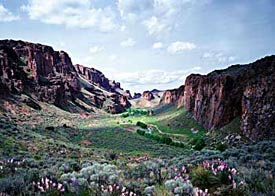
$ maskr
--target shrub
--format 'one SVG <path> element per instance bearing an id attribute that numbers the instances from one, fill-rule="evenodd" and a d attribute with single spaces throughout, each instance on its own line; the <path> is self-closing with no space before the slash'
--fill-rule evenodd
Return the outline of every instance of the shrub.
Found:
<path id="1" fill-rule="evenodd" d="M 144 191 L 144 195 L 149 196 L 153 196 L 155 192 L 155 186 L 150 186 L 146 187 Z"/>
<path id="2" fill-rule="evenodd" d="M 129 117 L 129 113 L 125 113 L 121 114 L 122 119 L 123 118 L 125 118 Z"/>
<path id="3" fill-rule="evenodd" d="M 245 172 L 245 181 L 248 185 L 249 191 L 250 191 L 250 195 L 272 195 L 272 192 L 274 195 L 275 185 L 274 177 L 270 176 L 270 172 L 265 171 L 260 168 L 258 169 L 256 169 Z"/>
<path id="4" fill-rule="evenodd" d="M 221 142 L 216 145 L 216 150 L 218 150 L 222 152 L 226 150 L 227 149 L 227 145 L 225 143 L 221 143 Z"/>
<path id="5" fill-rule="evenodd" d="M 192 184 L 189 180 L 185 181 L 180 177 L 180 178 L 175 179 L 177 180 L 172 179 L 165 182 L 165 186 L 166 188 L 169 192 L 170 193 L 174 195 L 193 195 L 194 191 L 193 185 Z"/>
<path id="6" fill-rule="evenodd" d="M 160 140 L 160 142 L 161 142 L 168 145 L 172 143 L 172 139 L 171 138 L 166 136 L 162 136 Z"/>
<path id="7" fill-rule="evenodd" d="M 192 168 L 191 175 L 192 183 L 196 186 L 203 188 L 209 188 L 214 185 L 218 183 L 218 178 L 216 176 L 215 177 L 211 171 L 201 166 L 198 166 L 193 169 Z"/>
<path id="8" fill-rule="evenodd" d="M 206 144 L 203 138 L 198 138 L 200 139 L 193 139 L 196 141 L 193 141 L 194 145 L 193 149 L 194 147 L 194 150 L 198 150 L 199 151 L 203 149 L 206 145 Z"/>
<path id="9" fill-rule="evenodd" d="M 94 190 L 100 192 L 102 187 L 106 187 L 107 186 L 116 184 L 119 185 L 120 183 L 118 174 L 116 166 L 107 164 L 103 164 L 95 163 L 93 165 L 83 168 L 78 172 L 74 172 L 66 174 L 63 174 L 61 177 L 62 182 L 69 192 L 74 193 L 78 193 L 80 189 L 81 190 Z"/>
<path id="10" fill-rule="evenodd" d="M 139 121 L 135 124 L 138 126 L 144 129 L 147 129 L 147 124 L 146 124 L 142 122 Z"/>
<path id="11" fill-rule="evenodd" d="M 145 131 L 143 130 L 137 129 L 137 133 L 140 135 L 144 136 L 145 135 Z"/>

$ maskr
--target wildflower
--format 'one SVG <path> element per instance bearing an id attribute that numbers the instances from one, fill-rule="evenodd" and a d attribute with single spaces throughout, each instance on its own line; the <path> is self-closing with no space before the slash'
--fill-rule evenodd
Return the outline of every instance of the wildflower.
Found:
<path id="1" fill-rule="evenodd" d="M 185 175 L 184 181 L 187 181 L 189 178 L 188 174 L 186 177 Z"/>
<path id="2" fill-rule="evenodd" d="M 208 161 L 204 161 L 203 163 L 203 167 L 208 168 L 210 167 L 210 163 Z"/>
<path id="3" fill-rule="evenodd" d="M 47 185 L 46 183 L 45 189 L 48 190 L 50 188 L 48 183 Z"/>
<path id="4" fill-rule="evenodd" d="M 41 192 L 45 192 L 44 188 L 42 186 L 38 186 L 38 188 Z"/>
<path id="5" fill-rule="evenodd" d="M 61 190 L 62 186 L 62 184 L 60 183 L 58 183 L 58 190 Z"/>
<path id="6" fill-rule="evenodd" d="M 185 173 L 186 173 L 186 169 L 185 166 L 182 166 L 182 172 Z"/>
<path id="7" fill-rule="evenodd" d="M 50 180 L 46 177 L 45 179 L 45 183 L 49 183 Z"/>
<path id="8" fill-rule="evenodd" d="M 238 171 L 234 168 L 233 169 L 232 167 L 231 172 L 234 176 L 237 172 Z"/>
<path id="9" fill-rule="evenodd" d="M 233 184 L 233 189 L 236 189 L 236 183 L 233 179 L 232 186 Z"/>
<path id="10" fill-rule="evenodd" d="M 122 192 L 125 192 L 126 191 L 126 187 L 123 187 L 122 190 Z"/>
<path id="11" fill-rule="evenodd" d="M 218 168 L 219 171 L 223 171 L 225 168 L 225 166 L 223 165 L 219 165 Z"/>
<path id="12" fill-rule="evenodd" d="M 245 182 L 244 181 L 240 181 L 239 185 L 245 185 Z"/>
<path id="13" fill-rule="evenodd" d="M 109 192 L 113 193 L 111 192 L 113 192 L 113 188 L 110 184 L 109 187 Z"/>

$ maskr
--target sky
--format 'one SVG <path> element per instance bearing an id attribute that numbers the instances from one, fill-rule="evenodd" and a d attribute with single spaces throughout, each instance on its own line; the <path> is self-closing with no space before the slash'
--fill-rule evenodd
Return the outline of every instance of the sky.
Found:
<path id="1" fill-rule="evenodd" d="M 240 64 L 252 62 L 267 55 L 275 54 L 275 0 L 269 0 L 127 0 L 49 0 L 45 1 L 37 0 L 0 0 L 0 39 L 10 39 L 21 40 L 50 45 L 56 50 L 65 50 L 70 56 L 74 64 L 80 64 L 100 70 L 110 79 L 119 81 L 124 89 L 129 89 L 133 92 L 140 92 L 156 88 L 163 90 L 178 87 L 184 83 L 186 76 L 192 73 L 206 74 L 216 69 L 221 69 L 233 64 Z"/>

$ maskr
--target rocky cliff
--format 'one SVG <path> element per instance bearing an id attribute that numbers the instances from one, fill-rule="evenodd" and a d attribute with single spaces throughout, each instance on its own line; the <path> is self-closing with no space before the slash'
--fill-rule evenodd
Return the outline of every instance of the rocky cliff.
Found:
<path id="1" fill-rule="evenodd" d="M 142 94 L 142 98 L 144 98 L 144 99 L 149 101 L 155 98 L 154 97 L 154 96 L 152 92 L 150 91 L 144 91 Z"/>
<path id="2" fill-rule="evenodd" d="M 67 110 L 71 112 L 77 112 L 84 110 L 89 112 L 93 111 L 93 107 L 101 109 L 102 108 L 109 112 L 109 108 L 115 105 L 118 110 L 111 110 L 112 113 L 117 113 L 123 111 L 125 107 L 129 107 L 129 103 L 127 99 L 125 100 L 123 95 L 115 91 L 115 89 L 120 89 L 120 84 L 109 80 L 99 71 L 94 69 L 78 65 L 73 66 L 72 62 L 68 54 L 63 51 L 54 51 L 53 47 L 21 41 L 7 40 L 0 40 L 0 79 L 1 93 L 14 94 L 19 94 L 23 93 L 28 95 L 35 100 L 46 102 Z M 82 92 L 87 91 L 87 93 Z"/>
<path id="3" fill-rule="evenodd" d="M 176 89 L 166 90 L 160 100 L 160 104 L 172 104 L 178 107 L 183 106 L 184 96 L 184 85 L 180 86 L 180 87 Z"/>
<path id="4" fill-rule="evenodd" d="M 184 105 L 186 109 L 191 112 L 196 120 L 202 124 L 205 128 L 210 129 L 219 128 L 228 123 L 238 116 L 242 116 L 241 129 L 250 139 L 259 139 L 263 137 L 271 136 L 275 136 L 275 62 L 275 56 L 269 56 L 247 65 L 235 65 L 223 70 L 217 70 L 205 75 L 192 74 L 186 78 L 184 96 Z"/>
<path id="5" fill-rule="evenodd" d="M 89 68 L 82 65 L 76 64 L 74 66 L 78 74 L 84 78 L 85 79 L 99 87 L 110 92 L 116 92 L 117 88 L 121 90 L 120 83 L 118 82 L 112 81 L 105 77 L 105 75 L 101 72 L 93 68 Z"/>

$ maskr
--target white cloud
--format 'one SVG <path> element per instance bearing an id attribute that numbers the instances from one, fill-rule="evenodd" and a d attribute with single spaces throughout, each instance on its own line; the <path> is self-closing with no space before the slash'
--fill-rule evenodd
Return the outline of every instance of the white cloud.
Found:
<path id="1" fill-rule="evenodd" d="M 236 57 L 234 56 L 230 56 L 227 54 L 222 53 L 224 52 L 218 51 L 213 51 L 209 52 L 205 52 L 203 55 L 203 58 L 205 58 L 209 60 L 213 60 L 218 62 L 219 63 L 229 63 L 235 61 Z"/>
<path id="2" fill-rule="evenodd" d="M 155 49 L 159 49 L 163 48 L 163 43 L 161 42 L 157 42 L 153 44 L 152 48 Z"/>
<path id="3" fill-rule="evenodd" d="M 214 55 L 211 53 L 207 52 L 203 54 L 203 58 L 210 58 Z"/>
<path id="4" fill-rule="evenodd" d="M 192 50 L 196 48 L 197 47 L 194 43 L 188 42 L 183 42 L 177 41 L 172 43 L 168 46 L 167 51 L 172 54 L 178 53 L 185 50 Z"/>
<path id="5" fill-rule="evenodd" d="M 132 38 L 128 38 L 127 40 L 121 42 L 120 45 L 123 47 L 131 47 L 135 45 L 136 43 Z"/>
<path id="6" fill-rule="evenodd" d="M 109 58 L 112 62 L 113 61 L 117 59 L 117 55 L 113 54 L 109 56 Z"/>
<path id="7" fill-rule="evenodd" d="M 220 58 L 218 57 L 223 57 L 225 55 L 221 52 L 219 52 L 215 54 L 215 57 Z"/>
<path id="8" fill-rule="evenodd" d="M 94 46 L 90 48 L 89 51 L 89 52 L 93 54 L 102 52 L 104 49 L 104 47 L 100 46 Z"/>
<path id="9" fill-rule="evenodd" d="M 165 24 L 160 22 L 158 18 L 156 16 L 152 16 L 152 17 L 144 21 L 143 23 L 145 26 L 147 30 L 149 35 L 159 35 L 161 33 L 165 32 L 169 30 L 169 27 Z"/>
<path id="10" fill-rule="evenodd" d="M 136 14 L 140 14 L 140 13 L 152 8 L 153 8 L 154 1 L 150 0 L 118 0 L 117 2 L 117 6 L 121 16 L 124 17 L 126 17 L 130 15 Z"/>
<path id="11" fill-rule="evenodd" d="M 120 31 L 123 32 L 126 30 L 126 27 L 127 26 L 123 25 L 120 27 Z"/>
<path id="12" fill-rule="evenodd" d="M 74 0 L 52 0 L 42 1 L 32 0 L 28 0 L 28 4 L 21 7 L 24 11 L 26 11 L 31 19 L 35 20 L 39 20 L 45 23 L 49 24 L 53 24 L 64 25 L 68 27 L 88 28 L 92 27 L 104 32 L 112 31 L 117 26 L 114 21 L 116 16 L 114 12 L 110 7 L 102 8 L 97 9 L 93 7 L 90 0 L 80 0 L 82 1 Z"/>
<path id="13" fill-rule="evenodd" d="M 229 62 L 231 62 L 235 60 L 235 57 L 233 56 L 229 56 L 228 59 Z"/>
<path id="14" fill-rule="evenodd" d="M 111 73 L 107 73 L 110 77 L 116 80 L 118 80 L 123 84 L 127 86 L 146 85 L 150 85 L 169 84 L 175 82 L 181 81 L 183 82 L 185 80 L 186 76 L 192 73 L 201 69 L 201 67 L 195 66 L 195 67 L 188 69 L 185 70 L 169 71 L 152 69 L 147 71 L 129 72 L 118 72 L 114 70 L 113 69 Z"/>
<path id="15" fill-rule="evenodd" d="M 235 57 L 233 56 L 222 56 L 218 58 L 218 62 L 221 63 L 227 63 L 228 62 L 229 63 L 235 61 Z"/>
<path id="16" fill-rule="evenodd" d="M 8 22 L 15 21 L 20 19 L 20 17 L 15 15 L 10 11 L 7 9 L 1 4 L 0 5 L 0 22 Z"/>
<path id="17" fill-rule="evenodd" d="M 146 28 L 150 36 L 151 35 L 157 35 L 162 36 L 162 32 L 168 33 L 175 28 L 188 19 L 188 17 L 191 13 L 194 7 L 203 5 L 209 2 L 211 0 L 117 0 L 117 6 L 119 11 L 122 18 L 123 19 L 133 23 L 133 22 L 142 21 L 142 23 Z"/>

